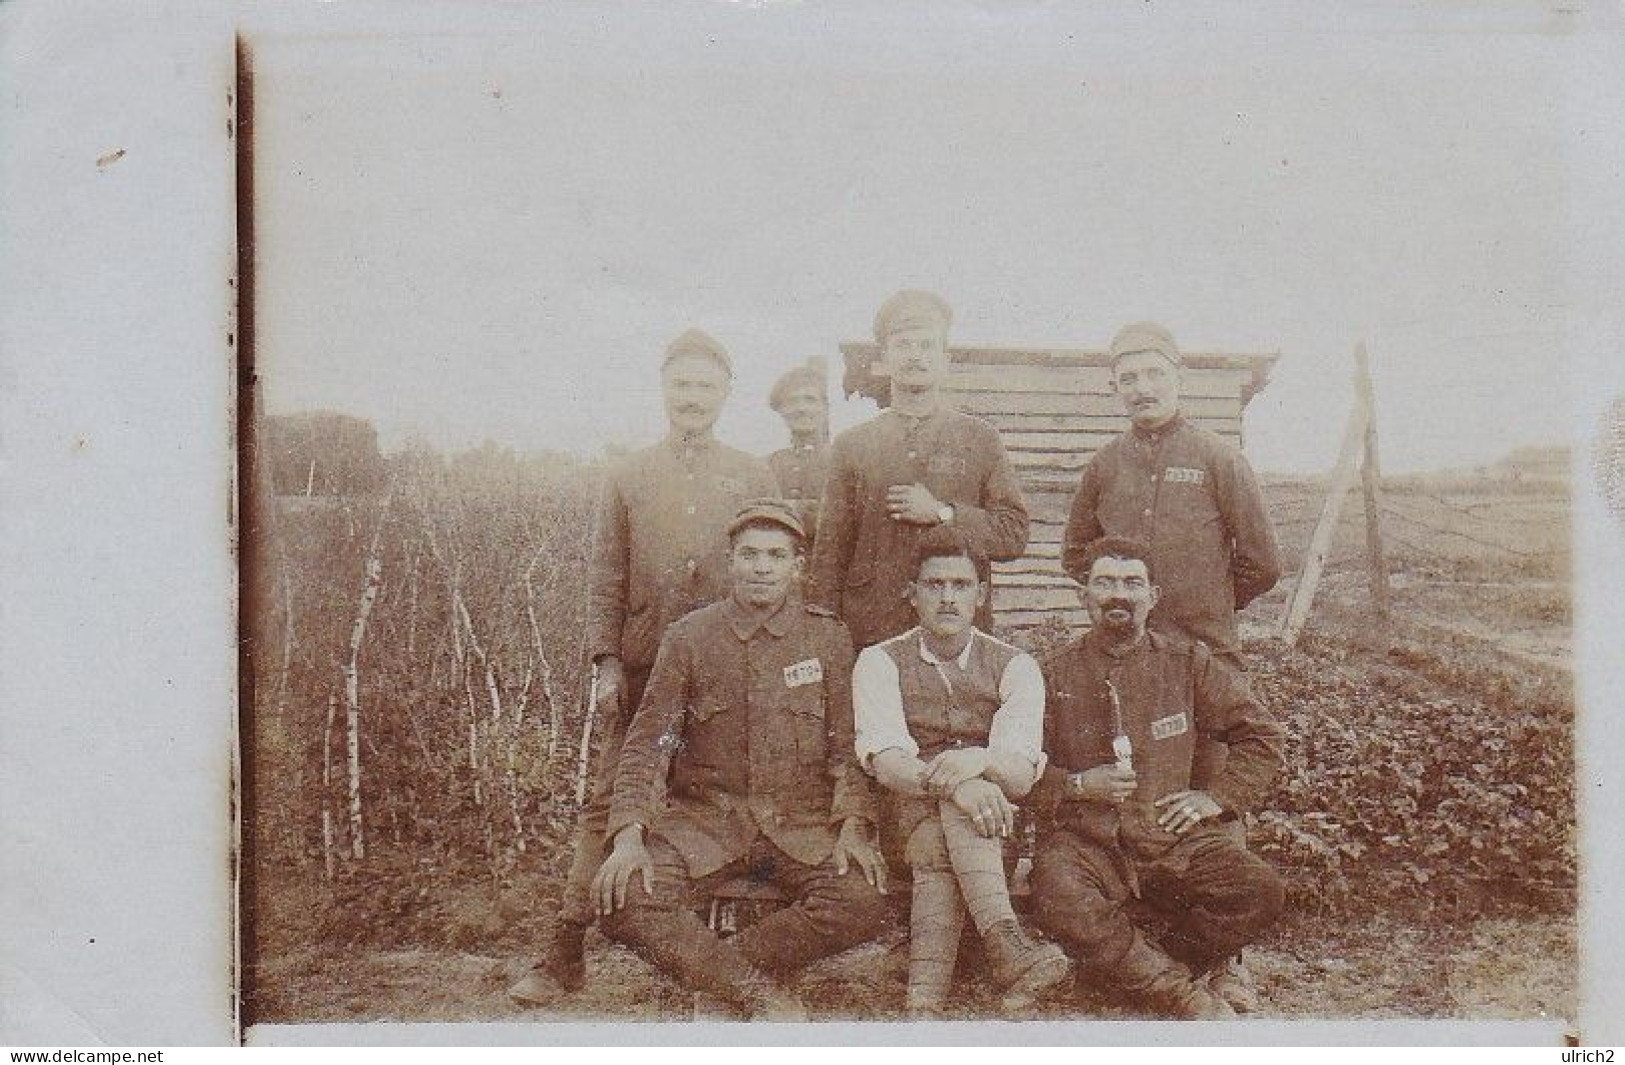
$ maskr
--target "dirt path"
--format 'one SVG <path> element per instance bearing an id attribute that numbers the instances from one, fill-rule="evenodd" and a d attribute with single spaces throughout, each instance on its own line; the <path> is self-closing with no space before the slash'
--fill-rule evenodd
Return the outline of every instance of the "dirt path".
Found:
<path id="1" fill-rule="evenodd" d="M 1268 939 L 1247 952 L 1264 1004 L 1266 1018 L 1572 1019 L 1576 1013 L 1576 953 L 1573 921 L 1553 917 L 1483 920 L 1462 927 L 1387 919 L 1363 924 L 1293 915 Z M 413 950 L 352 954 L 306 952 L 264 963 L 258 968 L 260 1021 L 524 1021 L 554 1019 L 679 1020 L 689 1016 L 687 999 L 629 952 L 598 942 L 589 953 L 589 988 L 561 1003 L 556 1014 L 518 1008 L 505 999 L 504 988 L 524 967 L 519 959 Z M 875 943 L 816 967 L 802 978 L 801 991 L 821 1019 L 893 1020 L 904 989 L 900 952 Z M 1046 1009 L 1047 1019 L 1130 1015 L 1080 999 Z M 988 990 L 972 985 L 961 992 L 965 1019 L 991 1015 Z"/>

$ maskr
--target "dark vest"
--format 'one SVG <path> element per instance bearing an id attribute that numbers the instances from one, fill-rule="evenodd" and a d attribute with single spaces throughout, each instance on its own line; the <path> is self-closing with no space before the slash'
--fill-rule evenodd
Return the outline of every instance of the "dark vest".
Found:
<path id="1" fill-rule="evenodd" d="M 907 728 L 920 748 L 920 757 L 925 760 L 950 747 L 986 745 L 994 716 L 1000 705 L 999 684 L 1006 668 L 1020 650 L 976 629 L 965 668 L 961 669 L 956 659 L 940 663 L 927 662 L 920 654 L 920 631 L 917 627 L 880 645 L 896 664 Z"/>

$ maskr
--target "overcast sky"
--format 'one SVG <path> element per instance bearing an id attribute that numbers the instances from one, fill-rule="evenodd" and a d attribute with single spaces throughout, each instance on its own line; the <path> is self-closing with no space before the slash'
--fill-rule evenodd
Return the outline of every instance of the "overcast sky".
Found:
<path id="1" fill-rule="evenodd" d="M 1562 441 L 1568 433 L 1565 331 L 1573 285 L 1563 237 L 1576 210 L 1567 176 L 1578 130 L 1568 102 L 1597 87 L 1578 83 L 1568 57 L 1586 14 L 1537 4 L 1358 5 L 1358 18 L 1316 5 L 1074 10 L 1070 4 L 677 4 L 633 8 L 590 5 L 394 8 L 334 3 L 255 25 L 259 360 L 272 413 L 323 406 L 371 418 L 390 447 L 414 433 L 445 447 L 480 443 L 595 453 L 609 442 L 641 446 L 662 434 L 656 369 L 664 343 L 690 324 L 708 329 L 734 353 L 739 378 L 718 434 L 753 451 L 780 446 L 785 430 L 764 403 L 772 379 L 792 363 L 868 335 L 874 307 L 899 286 L 931 287 L 955 307 L 954 343 L 1102 348 L 1120 323 L 1146 317 L 1165 323 L 1188 350 L 1280 351 L 1273 382 L 1247 411 L 1247 449 L 1262 470 L 1318 470 L 1332 462 L 1351 395 L 1352 347 L 1364 337 L 1373 356 L 1386 470 L 1482 464 L 1521 444 Z M 873 411 L 864 400 L 837 409 L 838 427 Z"/>

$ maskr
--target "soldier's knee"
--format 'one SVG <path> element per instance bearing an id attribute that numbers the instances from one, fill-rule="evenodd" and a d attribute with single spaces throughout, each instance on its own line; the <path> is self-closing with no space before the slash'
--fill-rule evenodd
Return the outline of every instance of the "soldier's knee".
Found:
<path id="1" fill-rule="evenodd" d="M 636 943 L 638 939 L 637 928 L 641 915 L 638 909 L 629 904 L 608 915 L 599 917 L 599 930 L 610 940 L 624 944 Z"/>
<path id="2" fill-rule="evenodd" d="M 874 938 L 882 932 L 887 923 L 889 912 L 886 898 L 873 886 L 860 876 L 856 876 L 857 888 L 852 895 L 849 903 L 851 916 L 850 921 L 855 938 L 860 941 Z"/>
<path id="3" fill-rule="evenodd" d="M 951 870 L 951 863 L 940 821 L 933 815 L 921 822 L 910 835 L 906 845 L 904 857 L 910 868 L 937 871 Z"/>
<path id="4" fill-rule="evenodd" d="M 1254 900 L 1255 924 L 1261 929 L 1273 924 L 1279 919 L 1285 909 L 1286 893 L 1284 881 L 1274 870 L 1260 863 L 1260 867 L 1251 878 L 1250 897 Z"/>
<path id="5" fill-rule="evenodd" d="M 884 927 L 888 914 L 886 899 L 862 875 L 854 870 L 841 877 L 833 877 L 823 883 L 804 900 L 803 908 L 809 917 L 825 931 L 855 943 L 875 937 Z"/>

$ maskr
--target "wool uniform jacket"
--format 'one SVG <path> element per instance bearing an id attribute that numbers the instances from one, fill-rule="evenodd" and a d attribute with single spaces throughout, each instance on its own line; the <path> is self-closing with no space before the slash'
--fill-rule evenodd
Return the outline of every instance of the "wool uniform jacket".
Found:
<path id="1" fill-rule="evenodd" d="M 1207 646 L 1151 631 L 1123 653 L 1114 653 L 1097 629 L 1050 655 L 1041 663 L 1046 686 L 1045 741 L 1048 763 L 1029 799 L 1038 813 L 1040 828 L 1060 827 L 1100 844 L 1122 844 L 1136 858 L 1155 858 L 1180 838 L 1158 826 L 1155 799 L 1192 788 L 1191 769 L 1198 736 L 1225 742 L 1230 753 L 1219 776 L 1204 788 L 1228 814 L 1240 814 L 1260 800 L 1283 765 L 1284 728 L 1253 696 L 1242 674 L 1215 658 Z M 1069 774 L 1113 763 L 1116 727 L 1108 680 L 1118 693 L 1124 732 L 1130 740 L 1138 789 L 1121 805 L 1067 799 Z"/>
<path id="2" fill-rule="evenodd" d="M 1132 428 L 1093 455 L 1082 474 L 1064 535 L 1062 561 L 1066 573 L 1083 582 L 1082 559 L 1089 542 L 1103 536 L 1128 536 L 1149 545 L 1154 579 L 1161 596 L 1150 621 L 1154 627 L 1171 627 L 1222 652 L 1233 652 L 1238 644 L 1235 612 L 1274 586 L 1281 573 L 1279 551 L 1255 475 L 1240 451 L 1217 435 L 1178 416 L 1155 432 Z"/>
<path id="3" fill-rule="evenodd" d="M 1021 488 L 995 428 L 980 419 L 942 406 L 923 419 L 915 420 L 889 410 L 863 424 L 839 434 L 831 446 L 829 475 L 823 495 L 820 529 L 809 572 L 809 598 L 835 609 L 861 647 L 874 644 L 910 628 L 917 619 L 904 594 L 914 574 L 916 543 L 926 527 L 895 521 L 887 515 L 887 490 L 894 485 L 923 484 L 940 502 L 954 506 L 954 522 L 966 529 L 993 561 L 1019 558 L 1026 547 L 1029 519 Z M 976 625 L 987 632 L 993 628 L 991 600 L 977 614 Z"/>
<path id="4" fill-rule="evenodd" d="M 820 513 L 820 501 L 827 474 L 829 447 L 828 443 L 802 447 L 787 447 L 774 452 L 767 459 L 778 484 L 778 494 L 789 502 L 802 520 L 808 543 L 815 543 Z"/>
<path id="5" fill-rule="evenodd" d="M 746 500 L 775 495 L 775 481 L 764 461 L 710 439 L 689 447 L 674 437 L 626 456 L 610 473 L 599 505 L 588 575 L 587 645 L 590 659 L 618 655 L 629 672 L 649 669 L 667 625 L 693 610 L 729 594 L 727 527 Z"/>
<path id="6" fill-rule="evenodd" d="M 683 617 L 669 629 L 621 750 L 607 834 L 639 822 L 680 850 L 691 876 L 701 877 L 743 857 L 760 834 L 798 862 L 815 866 L 830 857 L 840 822 L 852 817 L 872 825 L 876 817 L 872 786 L 855 761 L 851 683 L 855 654 L 847 629 L 827 610 L 791 598 L 764 620 L 753 620 L 731 596 Z"/>

